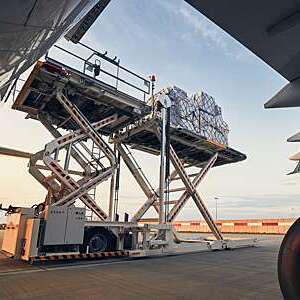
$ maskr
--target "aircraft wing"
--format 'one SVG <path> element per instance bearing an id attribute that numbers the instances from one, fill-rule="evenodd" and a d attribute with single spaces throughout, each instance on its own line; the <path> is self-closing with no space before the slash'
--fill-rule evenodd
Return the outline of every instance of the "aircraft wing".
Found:
<path id="1" fill-rule="evenodd" d="M 222 28 L 254 53 L 279 73 L 290 82 L 280 91 L 265 104 L 265 108 L 293 107 L 300 106 L 300 38 L 300 0 L 251 0 L 246 1 L 228 0 L 212 0 L 208 1 L 204 0 L 185 0 L 190 4 Z"/>
<path id="2" fill-rule="evenodd" d="M 3 147 L 0 146 L 0 155 L 16 157 L 30 159 L 30 158 L 33 154 L 31 153 L 22 151 L 9 148 Z"/>
<path id="3" fill-rule="evenodd" d="M 226 31 L 232 36 L 248 48 L 289 81 L 297 79 L 300 75 L 300 0 L 247 0 L 242 1 L 234 0 L 209 0 L 185 0 L 190 4 Z"/>
<path id="4" fill-rule="evenodd" d="M 300 142 L 300 132 L 297 133 L 287 139 L 288 142 Z"/>

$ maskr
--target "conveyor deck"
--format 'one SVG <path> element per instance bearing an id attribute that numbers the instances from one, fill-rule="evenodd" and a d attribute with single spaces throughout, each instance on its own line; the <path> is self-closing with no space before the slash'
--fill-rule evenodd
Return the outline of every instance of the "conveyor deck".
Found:
<path id="1" fill-rule="evenodd" d="M 69 100 L 76 105 L 91 123 L 101 120 L 116 113 L 118 114 L 118 121 L 102 129 L 101 133 L 109 135 L 123 128 L 123 133 L 119 135 L 120 141 L 131 146 L 136 149 L 154 154 L 159 154 L 160 144 L 155 132 L 159 125 L 159 121 L 156 117 L 141 121 L 145 116 L 149 115 L 151 108 L 146 103 L 118 90 L 114 87 L 54 60 L 49 58 L 44 62 L 38 62 L 27 80 L 13 105 L 13 108 L 28 113 L 28 118 L 38 119 L 39 114 L 44 114 L 53 125 L 68 130 L 73 130 L 78 129 L 77 126 L 57 100 L 54 91 L 55 86 L 62 84 L 68 95 Z M 219 153 L 215 166 L 241 161 L 246 159 L 246 155 L 231 148 L 214 142 L 185 129 L 171 128 L 171 142 L 174 149 L 180 158 L 189 164 L 196 165 L 200 167 L 206 163 L 215 152 Z"/>
<path id="2" fill-rule="evenodd" d="M 246 159 L 246 155 L 236 150 L 209 140 L 206 138 L 198 135 L 188 130 L 170 127 L 170 137 L 171 143 L 179 158 L 183 159 L 185 163 L 201 167 L 212 157 L 214 153 L 218 152 L 218 158 L 214 165 L 217 166 L 241 161 Z M 128 144 L 134 149 L 136 149 L 158 155 L 160 150 L 160 143 L 156 134 L 156 129 L 159 125 L 159 120 L 155 118 L 152 118 L 148 120 L 137 124 L 119 135 L 118 139 L 123 143 Z"/>
<path id="3" fill-rule="evenodd" d="M 108 134 L 131 123 L 149 113 L 150 107 L 144 102 L 118 90 L 114 87 L 56 61 L 48 58 L 45 62 L 38 62 L 35 66 L 13 105 L 13 108 L 28 113 L 28 118 L 38 119 L 38 114 L 45 114 L 52 124 L 67 130 L 73 130 L 78 129 L 77 125 L 73 121 L 66 112 L 62 105 L 57 101 L 55 93 L 53 92 L 58 84 L 62 84 L 71 102 L 75 104 L 91 123 L 95 122 L 117 113 L 119 116 L 118 121 L 111 126 L 106 127 L 101 133 Z"/>

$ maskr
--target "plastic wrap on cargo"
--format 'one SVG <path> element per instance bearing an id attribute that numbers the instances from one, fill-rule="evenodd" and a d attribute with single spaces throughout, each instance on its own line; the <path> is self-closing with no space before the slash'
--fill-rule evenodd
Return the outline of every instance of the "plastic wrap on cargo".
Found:
<path id="1" fill-rule="evenodd" d="M 189 97 L 186 92 L 179 88 L 174 86 L 163 90 L 168 93 L 172 103 L 171 110 L 171 126 L 173 127 L 187 129 L 210 140 L 217 142 L 224 145 L 228 145 L 228 139 L 229 127 L 223 119 L 221 109 L 216 103 L 213 97 L 202 91 L 195 94 Z"/>

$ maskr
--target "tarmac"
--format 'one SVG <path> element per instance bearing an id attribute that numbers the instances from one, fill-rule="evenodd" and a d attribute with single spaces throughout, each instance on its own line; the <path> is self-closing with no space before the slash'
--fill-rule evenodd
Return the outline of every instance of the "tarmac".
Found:
<path id="1" fill-rule="evenodd" d="M 17 262 L 0 254 L 0 299 L 120 299 L 265 299 L 282 299 L 277 279 L 277 273 L 276 269 L 277 253 L 283 236 L 257 235 L 259 242 L 257 247 L 239 249 L 223 251 L 205 252 L 164 257 L 140 259 L 114 259 L 55 263 L 47 263 L 31 265 L 24 262 Z"/>

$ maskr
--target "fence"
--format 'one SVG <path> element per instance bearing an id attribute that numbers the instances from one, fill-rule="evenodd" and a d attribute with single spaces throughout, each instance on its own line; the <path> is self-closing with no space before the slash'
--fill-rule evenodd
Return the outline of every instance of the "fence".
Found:
<path id="1" fill-rule="evenodd" d="M 285 234 L 291 225 L 294 223 L 295 219 L 252 219 L 248 220 L 220 220 L 216 222 L 222 233 L 238 233 L 261 234 Z M 187 233 L 210 233 L 210 229 L 204 221 L 177 221 L 173 223 L 175 228 L 178 232 Z"/>

